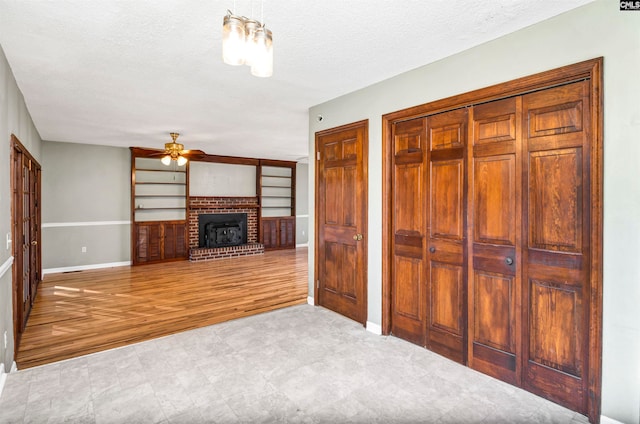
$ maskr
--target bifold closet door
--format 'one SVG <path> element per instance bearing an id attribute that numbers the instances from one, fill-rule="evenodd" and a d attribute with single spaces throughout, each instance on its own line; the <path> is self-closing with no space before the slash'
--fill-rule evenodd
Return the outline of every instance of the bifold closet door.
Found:
<path id="1" fill-rule="evenodd" d="M 429 184 L 427 194 L 428 226 L 427 241 L 427 317 L 426 348 L 461 363 L 466 363 L 466 256 L 465 239 L 466 235 L 465 166 L 467 127 L 467 109 L 464 108 L 427 117 Z"/>
<path id="2" fill-rule="evenodd" d="M 589 80 L 541 91 L 523 96 L 523 106 L 526 122 L 523 129 L 523 147 L 525 152 L 523 221 L 524 313 L 526 320 L 523 326 L 523 384 L 524 388 L 582 413 L 587 413 L 588 364 L 590 293 L 590 177 L 591 167 L 590 148 L 591 136 L 589 132 L 591 115 L 589 97 Z"/>
<path id="3" fill-rule="evenodd" d="M 420 345 L 425 346 L 426 330 L 426 243 L 427 217 L 425 201 L 427 188 L 426 169 L 427 146 L 425 132 L 425 118 L 395 123 L 393 133 L 393 200 L 394 208 L 392 224 L 392 250 L 391 307 L 392 321 L 391 332 L 396 336 Z"/>
<path id="4" fill-rule="evenodd" d="M 513 384 L 519 384 L 520 331 L 521 319 L 518 313 L 521 293 L 520 263 L 521 193 L 520 136 L 522 99 L 518 97 L 493 102 L 473 107 L 470 150 L 469 193 L 468 197 L 470 238 L 469 247 L 469 299 L 468 303 L 469 325 L 469 366 L 480 371 Z"/>

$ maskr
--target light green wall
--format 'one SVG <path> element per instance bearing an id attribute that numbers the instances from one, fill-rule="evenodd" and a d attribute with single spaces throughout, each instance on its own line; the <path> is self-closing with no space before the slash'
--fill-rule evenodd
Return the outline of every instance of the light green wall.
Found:
<path id="1" fill-rule="evenodd" d="M 42 145 L 42 224 L 42 253 L 43 269 L 47 270 L 60 268 L 102 264 L 130 262 L 130 150 L 123 148 L 44 141 Z M 82 247 L 86 247 L 86 252 L 82 253 Z"/>
<path id="2" fill-rule="evenodd" d="M 368 322 L 381 325 L 381 306 L 382 186 L 382 133 L 381 116 L 387 113 L 600 56 L 604 57 L 604 309 L 602 415 L 626 423 L 639 423 L 640 417 L 640 242 L 640 111 L 640 12 L 620 12 L 616 1 L 600 0 L 564 14 L 439 61 L 311 108 L 309 114 L 309 139 L 310 157 L 314 155 L 314 134 L 318 131 L 365 119 L 369 120 L 368 298 Z M 310 234 L 309 269 L 313 269 L 313 234 Z M 312 297 L 314 276 L 312 271 L 309 276 L 309 292 Z M 310 195 L 310 215 L 313 223 L 314 198 Z M 315 170 L 311 160 L 309 171 L 312 181 Z M 320 123 L 314 118 L 319 114 L 325 118 Z M 308 190 L 313 191 L 313 184 L 310 180 Z"/>
<path id="3" fill-rule="evenodd" d="M 16 135 L 21 142 L 34 158 L 41 163 L 41 139 L 32 121 L 21 93 L 18 88 L 11 70 L 6 60 L 3 50 L 0 47 L 0 269 L 5 264 L 9 264 L 12 258 L 12 246 L 7 247 L 6 238 L 11 235 L 10 155 L 10 134 Z M 10 268 L 0 276 L 0 362 L 0 372 L 8 372 L 14 360 L 12 290 L 12 272 Z M 6 350 L 2 341 L 5 331 L 7 335 L 8 343 Z"/>

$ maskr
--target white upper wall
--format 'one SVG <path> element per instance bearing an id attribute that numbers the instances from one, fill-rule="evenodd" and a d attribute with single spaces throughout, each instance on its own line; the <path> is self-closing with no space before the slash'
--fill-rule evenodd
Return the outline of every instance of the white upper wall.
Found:
<path id="1" fill-rule="evenodd" d="M 248 197 L 256 196 L 256 166 L 252 165 L 244 165 L 202 162 L 192 161 L 189 166 L 189 196 L 225 196 Z"/>
<path id="2" fill-rule="evenodd" d="M 365 119 L 369 119 L 368 306 L 368 322 L 381 323 L 382 228 L 382 115 L 402 109 L 597 57 L 604 56 L 604 330 L 602 414 L 625 423 L 640 423 L 640 307 L 640 220 L 640 142 L 640 80 L 637 76 L 640 69 L 640 12 L 619 12 L 619 2 L 610 0 L 599 0 L 585 6 L 455 55 L 311 108 L 309 114 L 309 156 L 314 157 L 314 134 L 318 131 Z M 310 160 L 309 192 L 313 192 L 315 164 Z M 310 260 L 313 265 L 314 227 L 310 226 Z M 314 213 L 314 196 L 309 196 L 310 223 Z M 313 295 L 314 274 L 309 274 L 309 294 Z M 370 59 L 374 67 L 376 60 L 385 60 L 383 55 Z M 321 123 L 316 120 L 318 114 L 324 115 Z"/>

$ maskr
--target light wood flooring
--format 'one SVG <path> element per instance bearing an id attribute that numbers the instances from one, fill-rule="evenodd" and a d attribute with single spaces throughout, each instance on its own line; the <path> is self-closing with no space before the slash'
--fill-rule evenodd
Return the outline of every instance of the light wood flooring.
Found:
<path id="1" fill-rule="evenodd" d="M 17 359 L 18 368 L 22 369 L 96 352 L 225 321 L 306 302 L 307 294 L 307 248 L 273 251 L 261 255 L 211 261 L 193 262 L 186 261 L 46 275 L 39 288 L 37 296 L 18 350 Z"/>

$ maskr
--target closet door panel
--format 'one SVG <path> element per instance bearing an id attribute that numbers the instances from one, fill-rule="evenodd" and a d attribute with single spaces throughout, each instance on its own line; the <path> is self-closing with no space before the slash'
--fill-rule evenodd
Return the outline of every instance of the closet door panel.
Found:
<path id="1" fill-rule="evenodd" d="M 470 172 L 469 223 L 473 233 L 468 247 L 472 259 L 469 265 L 470 285 L 468 308 L 469 318 L 469 365 L 478 370 L 513 384 L 518 384 L 519 376 L 517 362 L 519 347 L 519 328 L 520 320 L 518 316 L 521 279 L 518 271 L 520 230 L 520 212 L 518 188 L 520 181 L 520 168 L 517 156 L 520 98 L 511 98 L 473 107 L 472 115 L 472 135 Z"/>
<path id="2" fill-rule="evenodd" d="M 524 271 L 526 286 L 523 301 L 523 312 L 526 319 L 524 330 L 523 385 L 526 389 L 580 412 L 587 413 L 587 364 L 589 292 L 589 204 L 584 200 L 589 198 L 589 136 L 588 131 L 589 111 L 588 80 L 523 96 L 524 115 L 526 119 L 524 147 L 526 152 L 524 215 L 525 242 Z"/>
<path id="3" fill-rule="evenodd" d="M 425 342 L 426 310 L 426 284 L 425 280 L 426 266 L 425 256 L 426 216 L 425 198 L 426 194 L 426 152 L 425 121 L 423 118 L 394 124 L 393 167 L 393 200 L 394 208 L 392 224 L 393 237 L 392 242 L 393 262 L 391 285 L 391 308 L 392 320 L 391 333 L 397 336 L 423 346 Z"/>
<path id="4" fill-rule="evenodd" d="M 465 239 L 466 235 L 465 180 L 466 155 L 465 151 L 467 132 L 467 109 L 461 109 L 427 117 L 427 132 L 429 139 L 429 187 L 427 201 L 429 223 L 428 236 L 428 289 L 427 306 L 428 314 L 426 347 L 457 362 L 466 363 L 466 270 Z"/>

